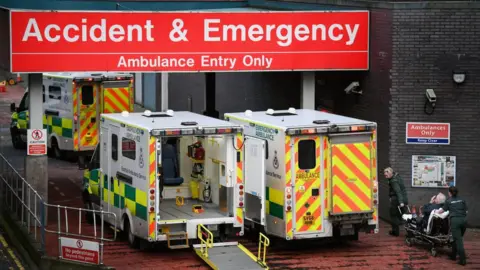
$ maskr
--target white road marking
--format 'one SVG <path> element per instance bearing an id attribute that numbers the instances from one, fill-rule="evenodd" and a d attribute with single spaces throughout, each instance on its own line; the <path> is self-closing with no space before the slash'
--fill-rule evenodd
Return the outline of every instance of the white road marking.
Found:
<path id="1" fill-rule="evenodd" d="M 61 197 L 62 196 L 64 196 L 66 195 L 62 192 L 60 192 Z"/>

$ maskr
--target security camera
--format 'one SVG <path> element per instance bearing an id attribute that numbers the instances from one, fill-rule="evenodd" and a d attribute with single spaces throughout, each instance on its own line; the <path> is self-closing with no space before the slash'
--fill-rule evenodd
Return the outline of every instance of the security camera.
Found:
<path id="1" fill-rule="evenodd" d="M 431 104 L 434 105 L 435 105 L 436 101 L 436 95 L 433 89 L 427 89 L 426 92 L 426 97 Z"/>
<path id="2" fill-rule="evenodd" d="M 355 81 L 351 83 L 345 88 L 344 92 L 345 91 L 347 94 L 351 93 L 355 93 L 360 94 L 363 92 L 359 91 L 355 91 L 359 86 L 359 82 L 357 81 Z"/>

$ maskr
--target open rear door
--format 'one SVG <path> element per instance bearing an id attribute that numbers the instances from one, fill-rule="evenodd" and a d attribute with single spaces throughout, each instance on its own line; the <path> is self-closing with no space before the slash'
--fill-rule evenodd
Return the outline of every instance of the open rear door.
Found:
<path id="1" fill-rule="evenodd" d="M 265 217 L 265 153 L 266 149 L 264 140 L 262 140 L 247 136 L 245 142 L 244 150 L 245 154 L 244 160 L 245 164 L 245 189 L 246 193 L 245 200 L 246 200 L 245 205 L 246 219 L 260 224 L 264 225 Z"/>
<path id="2" fill-rule="evenodd" d="M 133 96 L 131 84 L 129 80 L 125 80 L 121 81 L 104 81 L 102 84 L 102 113 L 120 113 L 124 111 L 133 112 Z"/>
<path id="3" fill-rule="evenodd" d="M 372 189 L 373 185 L 372 180 L 372 167 L 371 138 L 372 134 L 367 134 L 343 134 L 335 135 L 330 137 L 331 149 L 331 188 L 332 186 L 331 199 L 332 203 L 331 214 L 337 215 L 372 212 Z"/>

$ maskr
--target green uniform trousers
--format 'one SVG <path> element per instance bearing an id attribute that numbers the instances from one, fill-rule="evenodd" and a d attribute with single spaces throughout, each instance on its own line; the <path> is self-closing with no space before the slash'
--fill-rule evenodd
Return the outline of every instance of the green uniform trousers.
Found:
<path id="1" fill-rule="evenodd" d="M 390 209 L 389 209 L 391 221 L 392 231 L 393 234 L 398 235 L 399 235 L 400 231 L 399 230 L 399 226 L 401 223 L 401 214 L 399 211 L 399 202 L 397 198 L 396 197 L 392 197 L 390 203 Z"/>
<path id="2" fill-rule="evenodd" d="M 452 257 L 455 258 L 457 254 L 458 253 L 460 261 L 464 261 L 467 259 L 466 258 L 463 241 L 463 236 L 466 230 L 466 218 L 464 217 L 451 217 L 450 219 L 450 223 L 453 240 L 452 247 Z"/>

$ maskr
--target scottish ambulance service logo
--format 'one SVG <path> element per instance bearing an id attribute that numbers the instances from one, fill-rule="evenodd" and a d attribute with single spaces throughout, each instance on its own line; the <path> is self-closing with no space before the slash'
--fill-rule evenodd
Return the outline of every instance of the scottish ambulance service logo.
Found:
<path id="1" fill-rule="evenodd" d="M 144 163 L 143 152 L 143 148 L 140 148 L 139 151 L 139 167 L 142 168 L 144 167 Z"/>
<path id="2" fill-rule="evenodd" d="M 274 153 L 273 166 L 276 170 L 277 169 L 279 168 L 279 163 L 277 155 L 277 151 L 275 149 Z"/>

